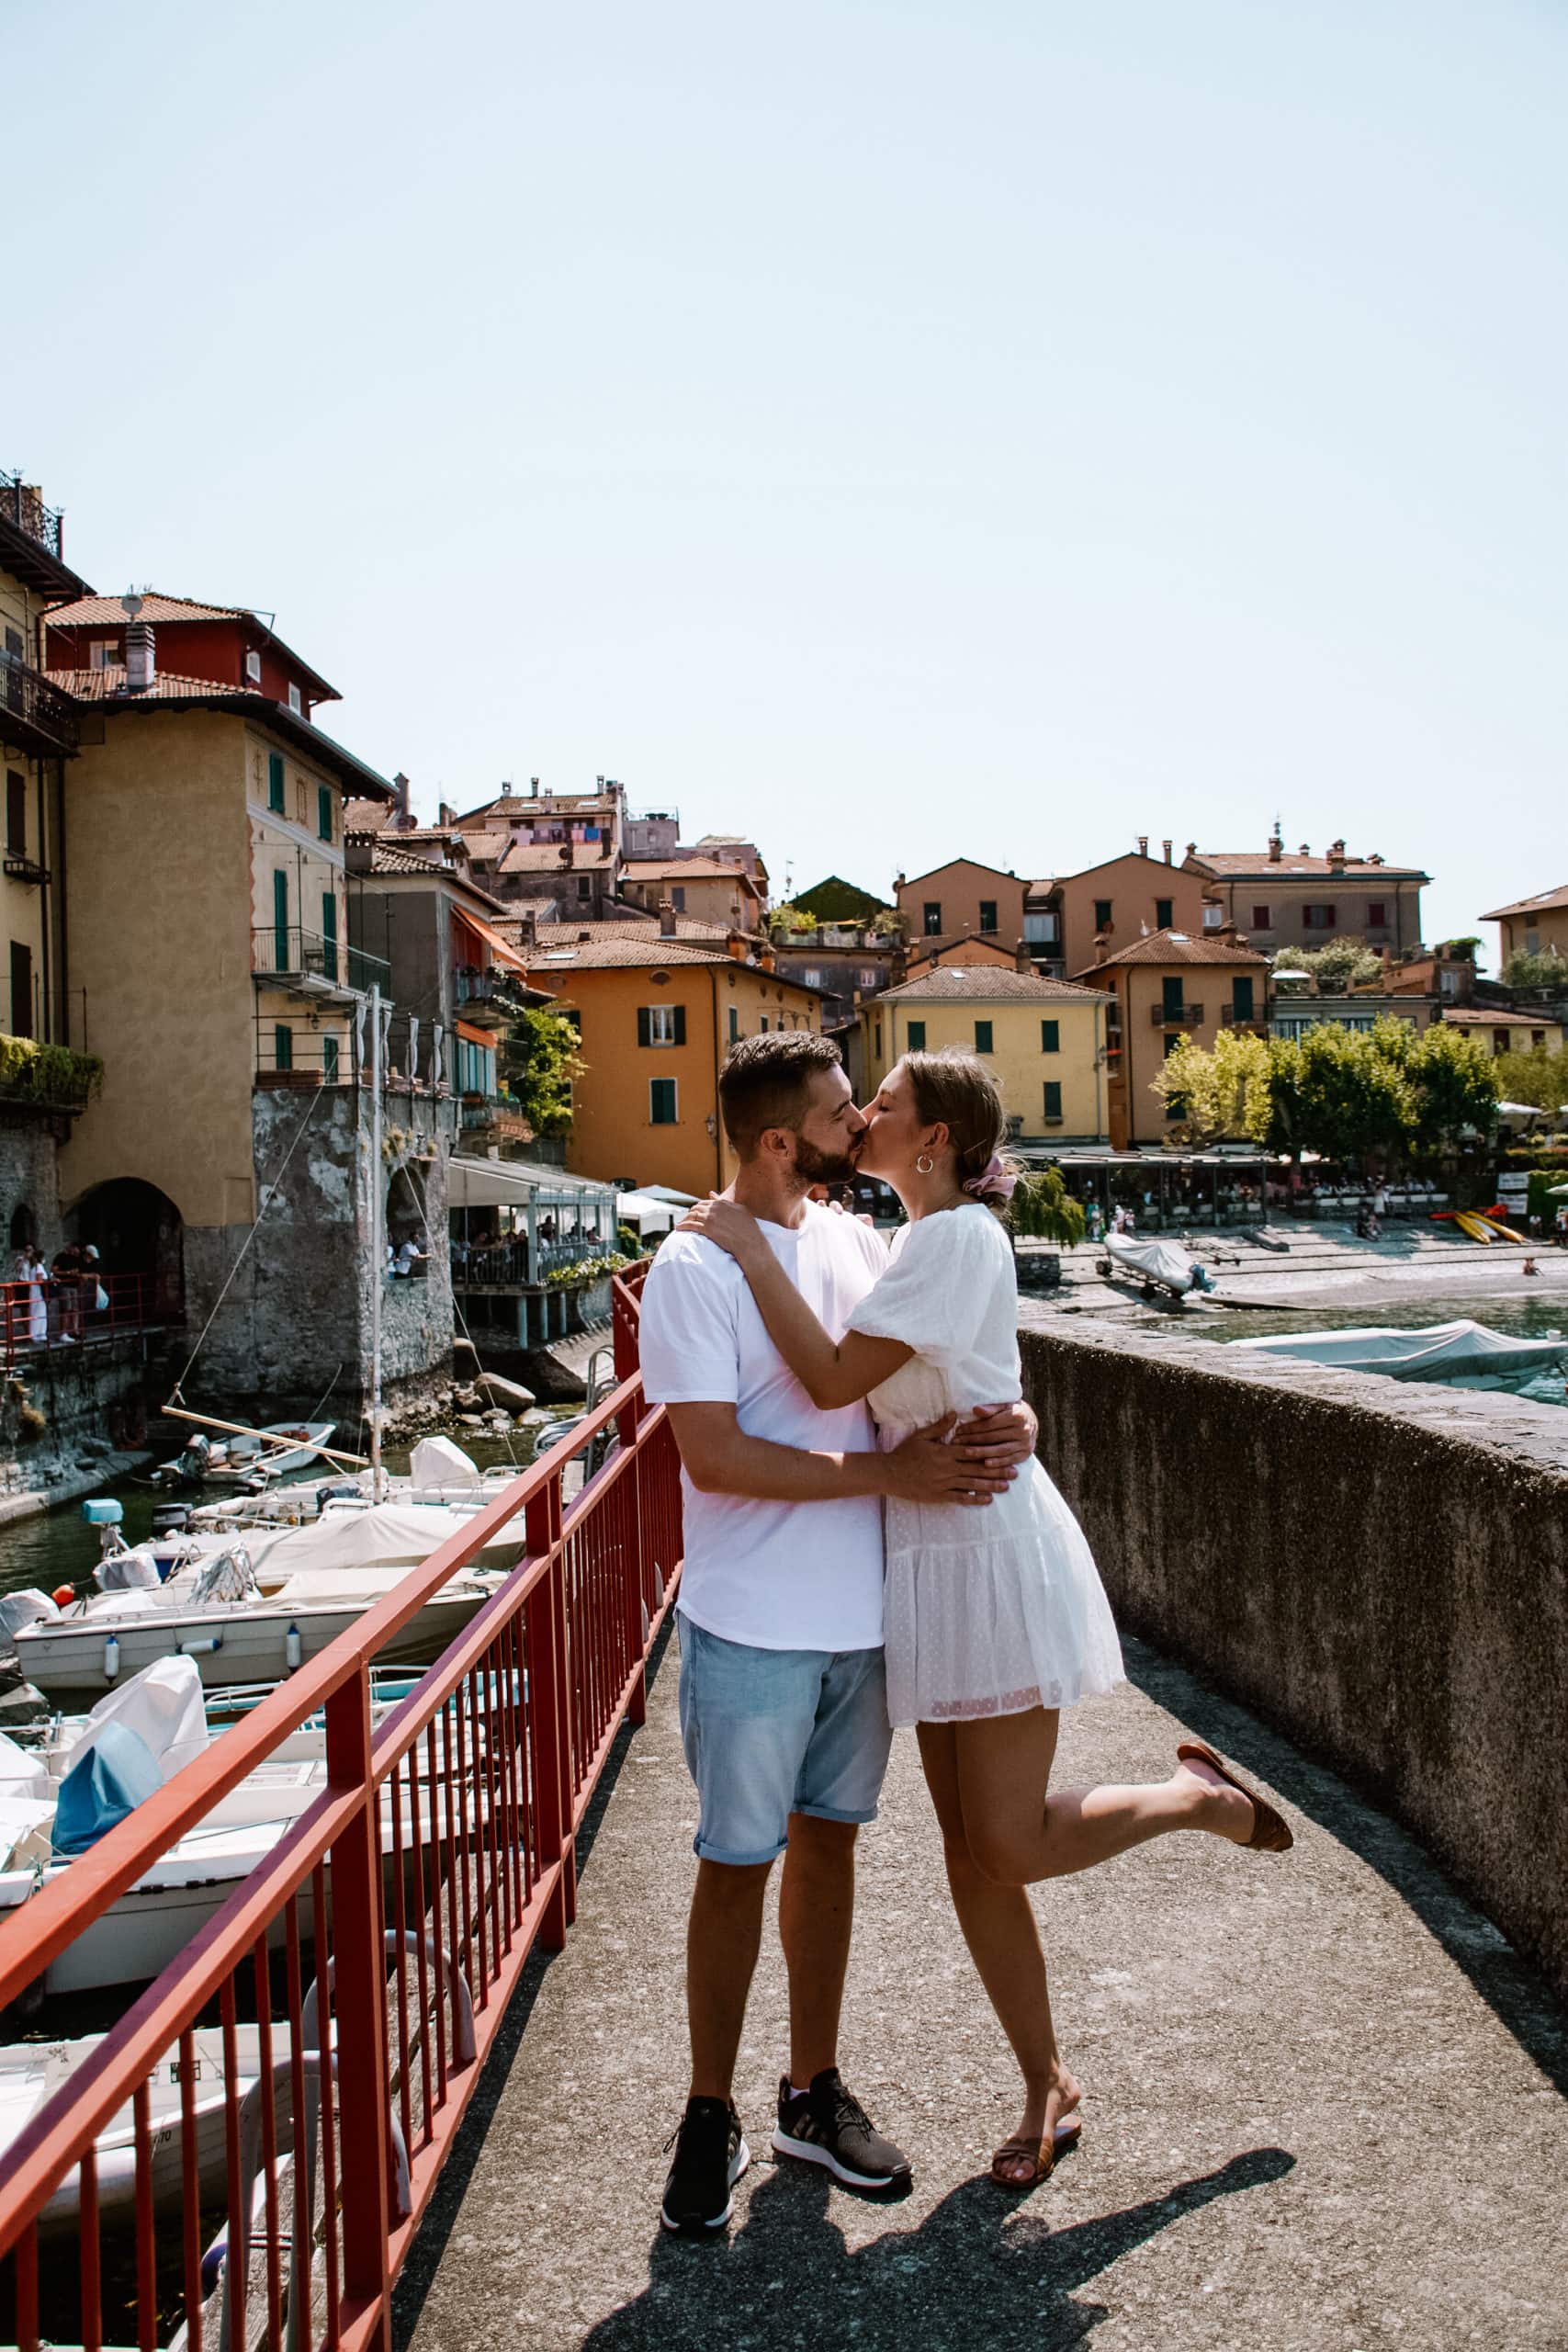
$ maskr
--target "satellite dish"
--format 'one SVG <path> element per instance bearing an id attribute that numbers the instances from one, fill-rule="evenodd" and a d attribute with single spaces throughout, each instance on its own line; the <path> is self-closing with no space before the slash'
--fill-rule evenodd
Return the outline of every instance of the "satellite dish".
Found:
<path id="1" fill-rule="evenodd" d="M 143 598 L 131 591 L 128 591 L 119 601 L 129 621 L 135 623 L 143 605 Z"/>

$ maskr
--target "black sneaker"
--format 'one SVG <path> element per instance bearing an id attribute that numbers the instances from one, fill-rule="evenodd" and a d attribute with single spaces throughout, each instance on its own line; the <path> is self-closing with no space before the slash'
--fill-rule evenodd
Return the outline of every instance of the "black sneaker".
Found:
<path id="1" fill-rule="evenodd" d="M 863 2108 L 845 2086 L 836 2067 L 816 2075 L 806 2093 L 794 2093 L 787 2076 L 781 2079 L 777 2126 L 773 2133 L 773 2150 L 825 2166 L 840 2180 L 855 2188 L 878 2188 L 908 2185 L 912 2177 L 909 2161 L 893 2143 L 876 2132 Z"/>
<path id="2" fill-rule="evenodd" d="M 668 2232 L 699 2233 L 720 2230 L 730 2219 L 733 2208 L 731 2187 L 747 2170 L 751 2157 L 734 2105 L 717 2098 L 695 2097 L 689 2098 L 682 2120 L 666 2147 L 675 2147 L 675 2158 L 666 2180 L 660 2222 Z"/>

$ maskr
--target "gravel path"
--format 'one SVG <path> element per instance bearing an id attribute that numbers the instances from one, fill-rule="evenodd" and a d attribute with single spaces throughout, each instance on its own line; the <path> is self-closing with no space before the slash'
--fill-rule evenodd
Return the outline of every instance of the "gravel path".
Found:
<path id="1" fill-rule="evenodd" d="M 1038 1893 L 1065 2051 L 1086 2086 L 1084 2143 L 1043 2188 L 1017 2199 L 984 2177 L 988 2151 L 1015 2120 L 1007 2054 L 956 1936 L 912 1738 L 899 1736 L 881 1821 L 865 1835 L 843 2061 L 852 2086 L 916 2160 L 914 2192 L 894 2206 L 856 2198 L 818 2173 L 764 2157 L 783 2041 L 784 1977 L 770 1924 L 737 2087 L 755 2160 L 726 2241 L 703 2247 L 662 2237 L 656 2211 L 682 2083 L 682 1942 L 695 1807 L 678 1747 L 671 1647 L 595 1825 L 569 1951 L 532 1967 L 398 2294 L 398 2344 L 423 2352 L 539 2346 L 558 2352 L 679 2352 L 685 2346 L 923 2351 L 1095 2344 L 1096 2352 L 1443 2352 L 1461 2346 L 1568 2347 L 1568 2018 L 1403 1832 L 1249 1717 L 1138 1645 L 1128 1645 L 1132 1684 L 1066 1717 L 1058 1781 L 1151 1777 L 1166 1769 L 1179 1724 L 1216 1741 L 1283 1798 L 1299 1838 L 1290 1858 L 1252 1858 L 1199 1838 L 1174 1838 Z"/>

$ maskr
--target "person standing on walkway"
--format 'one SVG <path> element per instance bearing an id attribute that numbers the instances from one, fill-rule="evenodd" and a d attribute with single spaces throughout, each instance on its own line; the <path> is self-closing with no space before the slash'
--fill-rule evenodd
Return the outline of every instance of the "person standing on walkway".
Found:
<path id="1" fill-rule="evenodd" d="M 874 1818 L 891 1741 L 883 1668 L 883 1497 L 981 1514 L 1032 1453 L 1033 1419 L 1018 1409 L 954 1431 L 952 1415 L 881 1453 L 863 1402 L 816 1408 L 771 1341 L 735 1261 L 694 1233 L 675 1233 L 662 1245 L 642 1292 L 639 1340 L 645 1394 L 667 1407 L 682 1458 L 685 1546 L 679 1600 L 682 1741 L 698 1793 L 697 1875 L 688 1927 L 687 1990 L 693 2073 L 660 2212 L 665 2228 L 703 2234 L 723 2227 L 750 2154 L 731 2094 L 746 2004 L 759 1951 L 766 1880 L 783 1852 L 780 1928 L 789 1979 L 790 2066 L 780 2084 L 774 2150 L 820 2165 L 851 2185 L 881 2188 L 909 2177 L 908 2159 L 876 2129 L 839 2073 L 839 2025 L 851 1939 L 857 1826 Z M 812 1032 L 762 1034 L 733 1047 L 719 1081 L 724 1126 L 741 1162 L 732 1193 L 811 1316 L 837 1336 L 886 1270 L 886 1246 L 861 1221 L 807 1200 L 810 1186 L 845 1181 L 863 1120 L 832 1043 Z"/>
<path id="2" fill-rule="evenodd" d="M 994 2153 L 991 2176 L 1005 2188 L 1029 2188 L 1050 2172 L 1058 2148 L 1077 2135 L 1080 2092 L 1055 2043 L 1043 1951 L 1026 1885 L 1081 1871 L 1174 1830 L 1201 1830 L 1243 1846 L 1282 1852 L 1292 1841 L 1283 1820 L 1199 1741 L 1178 1745 L 1176 1770 L 1162 1783 L 1049 1792 L 1061 1709 L 1122 1680 L 1120 1644 L 1094 1561 L 1075 1517 L 1038 1461 L 980 1517 L 893 1491 L 886 1505 L 886 1670 L 892 1723 L 917 1725 L 922 1763 L 942 1834 L 950 1886 L 964 1939 L 1023 2072 L 1024 2107 L 1017 2132 Z M 1021 1396 L 1016 1283 L 1010 1246 L 998 1220 L 1013 1187 L 999 1155 L 1007 1126 L 995 1079 L 974 1056 L 912 1052 L 896 1067 L 869 1108 L 856 1165 L 894 1185 L 910 1220 L 894 1238 L 889 1269 L 848 1316 L 847 1332 L 824 1328 L 738 1198 L 694 1206 L 683 1224 L 736 1258 L 770 1337 L 815 1406 L 830 1412 L 870 1399 L 884 1445 L 899 1445 L 911 1430 L 993 1398 Z"/>

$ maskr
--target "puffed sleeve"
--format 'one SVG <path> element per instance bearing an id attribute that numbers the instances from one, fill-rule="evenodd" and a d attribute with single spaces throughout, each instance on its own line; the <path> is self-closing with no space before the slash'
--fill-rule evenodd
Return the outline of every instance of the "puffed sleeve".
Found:
<path id="1" fill-rule="evenodd" d="M 972 1352 L 997 1283 L 1013 1281 L 1010 1248 L 999 1224 L 989 1210 L 967 1208 L 929 1216 L 908 1229 L 890 1265 L 850 1317 L 848 1328 L 872 1336 L 902 1341 L 924 1360 L 940 1368 L 959 1362 Z"/>

